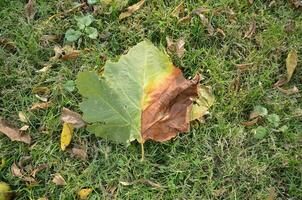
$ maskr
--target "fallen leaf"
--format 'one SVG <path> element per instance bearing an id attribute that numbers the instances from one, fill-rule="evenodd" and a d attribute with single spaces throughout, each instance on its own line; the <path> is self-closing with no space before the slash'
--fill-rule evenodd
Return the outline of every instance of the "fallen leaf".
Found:
<path id="1" fill-rule="evenodd" d="M 120 184 L 124 186 L 128 186 L 133 185 L 139 183 L 146 184 L 156 188 L 160 188 L 163 187 L 159 184 L 149 180 L 145 179 L 140 179 L 130 182 L 120 181 Z"/>
<path id="2" fill-rule="evenodd" d="M 41 171 L 48 168 L 48 164 L 44 163 L 46 164 L 42 164 L 40 165 L 31 172 L 31 176 L 35 178 L 36 174 Z"/>
<path id="3" fill-rule="evenodd" d="M 79 158 L 83 160 L 87 160 L 87 156 L 88 158 L 87 153 L 84 149 L 76 148 L 72 148 L 72 154 L 78 158 Z"/>
<path id="4" fill-rule="evenodd" d="M 22 180 L 30 184 L 31 185 L 37 184 L 37 182 L 34 178 L 26 176 L 21 178 L 23 179 Z"/>
<path id="5" fill-rule="evenodd" d="M 86 189 L 80 189 L 82 190 L 78 191 L 77 196 L 78 194 L 79 199 L 83 200 L 87 199 L 89 195 L 93 190 L 89 188 L 84 188 Z"/>
<path id="6" fill-rule="evenodd" d="M 80 51 L 76 50 L 72 50 L 74 51 L 65 52 L 67 53 L 64 55 L 62 55 L 62 60 L 64 60 L 64 61 L 76 59 L 80 54 Z"/>
<path id="7" fill-rule="evenodd" d="M 142 0 L 137 3 L 133 5 L 128 7 L 127 10 L 128 11 L 122 12 L 119 16 L 119 20 L 121 20 L 130 16 L 135 12 L 140 9 L 143 4 L 144 4 L 145 0 Z"/>
<path id="8" fill-rule="evenodd" d="M 62 176 L 58 173 L 57 172 L 54 176 L 53 180 L 51 181 L 54 183 L 59 186 L 67 185 L 66 184 L 66 182 Z"/>
<path id="9" fill-rule="evenodd" d="M 267 198 L 267 200 L 274 200 L 276 196 L 276 193 L 275 188 L 271 187 L 270 189 L 269 187 L 269 194 Z"/>
<path id="10" fill-rule="evenodd" d="M 200 7 L 192 11 L 192 14 L 197 14 L 198 15 L 207 13 L 211 10 L 210 9 L 202 7 Z"/>
<path id="11" fill-rule="evenodd" d="M 7 122 L 0 118 L 0 132 L 1 132 L 6 135 L 6 136 L 10 138 L 10 140 L 14 141 L 18 141 L 23 142 L 30 145 L 31 139 L 30 135 L 22 134 L 20 132 L 17 128 L 13 127 L 7 123 Z"/>
<path id="12" fill-rule="evenodd" d="M 252 126 L 258 123 L 258 122 L 260 118 L 258 117 L 255 118 L 249 121 L 241 122 L 242 125 L 247 127 Z"/>
<path id="13" fill-rule="evenodd" d="M 244 63 L 242 64 L 235 64 L 235 65 L 239 70 L 244 71 L 250 69 L 250 67 L 254 65 L 254 63 Z"/>
<path id="14" fill-rule="evenodd" d="M 299 90 L 295 85 L 294 87 L 289 89 L 285 89 L 278 87 L 277 87 L 279 91 L 286 95 L 290 95 L 295 94 L 299 92 Z"/>
<path id="15" fill-rule="evenodd" d="M 218 28 L 216 28 L 216 32 L 220 33 L 223 37 L 223 38 L 227 36 L 226 35 L 222 29 Z"/>
<path id="16" fill-rule="evenodd" d="M 17 47 L 15 46 L 14 42 L 13 42 L 9 39 L 8 38 L 0 37 L 0 46 L 7 50 L 8 51 L 12 53 L 15 53 L 17 51 Z"/>
<path id="17" fill-rule="evenodd" d="M 11 171 L 13 175 L 14 176 L 19 177 L 19 178 L 23 176 L 23 175 L 20 168 L 15 164 L 17 163 L 13 163 L 13 165 L 11 167 Z"/>
<path id="18" fill-rule="evenodd" d="M 48 60 L 53 61 L 60 60 L 60 59 L 65 61 L 70 60 L 76 59 L 80 54 L 80 52 L 79 50 L 75 50 L 74 47 L 70 46 L 71 45 L 66 45 L 62 47 L 61 47 L 58 45 L 56 45 L 53 50 L 54 50 L 55 54 L 55 55 Z"/>
<path id="19" fill-rule="evenodd" d="M 36 4 L 35 0 L 28 0 L 28 2 L 25 6 L 25 14 L 28 21 L 28 22 L 32 20 L 33 20 L 34 17 L 36 12 Z"/>
<path id="20" fill-rule="evenodd" d="M 280 87 L 287 83 L 287 78 L 285 77 L 283 77 L 277 81 L 273 86 L 276 87 Z"/>
<path id="21" fill-rule="evenodd" d="M 75 128 L 80 128 L 84 126 L 85 126 L 85 122 L 83 120 L 81 115 L 64 107 L 62 110 L 61 119 L 61 120 L 66 123 L 73 124 L 71 125 Z"/>
<path id="22" fill-rule="evenodd" d="M 206 12 L 201 10 L 203 9 L 198 9 L 200 10 L 196 10 L 191 13 L 196 14 L 200 17 L 200 18 L 203 25 L 204 26 L 206 27 L 209 34 L 210 35 L 212 36 L 214 34 L 215 30 L 212 25 L 211 23 L 205 15 L 201 13 L 203 13 Z"/>
<path id="23" fill-rule="evenodd" d="M 288 55 L 286 60 L 287 76 L 287 82 L 289 82 L 290 81 L 294 71 L 295 71 L 297 64 L 297 54 L 296 50 L 291 50 Z"/>
<path id="24" fill-rule="evenodd" d="M 170 53 L 177 53 L 175 54 L 179 57 L 177 58 L 182 58 L 184 56 L 185 50 L 184 46 L 185 44 L 184 38 L 182 37 L 177 40 L 177 42 L 173 42 L 173 40 L 168 37 L 166 37 L 167 45 L 167 51 Z"/>
<path id="25" fill-rule="evenodd" d="M 49 95 L 50 93 L 50 89 L 47 87 L 34 87 L 32 90 L 33 93 L 41 95 Z"/>
<path id="26" fill-rule="evenodd" d="M 178 20 L 178 23 L 187 23 L 191 21 L 192 16 L 190 15 L 183 17 Z"/>
<path id="27" fill-rule="evenodd" d="M 22 169 L 28 164 L 29 164 L 32 159 L 32 157 L 30 156 L 23 156 L 19 159 L 18 166 Z"/>
<path id="28" fill-rule="evenodd" d="M 182 2 L 172 11 L 171 15 L 174 17 L 180 17 L 178 16 L 184 13 L 185 6 L 184 8 L 184 2 Z"/>
<path id="29" fill-rule="evenodd" d="M 41 96 L 37 94 L 35 94 L 35 97 L 40 100 L 44 102 L 47 102 L 48 100 L 48 98 L 46 97 Z"/>
<path id="30" fill-rule="evenodd" d="M 24 131 L 28 130 L 29 126 L 27 125 L 22 126 L 19 130 L 20 131 Z"/>
<path id="31" fill-rule="evenodd" d="M 43 73 L 48 71 L 52 66 L 53 65 L 49 63 L 46 63 L 42 66 L 45 66 L 39 70 L 36 70 L 36 73 Z"/>
<path id="32" fill-rule="evenodd" d="M 31 108 L 29 109 L 30 111 L 40 109 L 46 109 L 50 107 L 52 105 L 51 102 L 43 102 L 41 103 L 37 103 L 33 104 Z"/>
<path id="33" fill-rule="evenodd" d="M 249 26 L 249 28 L 246 32 L 244 36 L 244 38 L 251 38 L 255 32 L 256 30 L 256 22 L 254 21 L 252 21 Z"/>
<path id="34" fill-rule="evenodd" d="M 83 112 L 83 119 L 89 123 L 87 130 L 93 133 L 97 136 L 120 142 L 128 143 L 134 140 L 138 141 L 142 144 L 149 139 L 160 141 L 165 141 L 174 137 L 180 132 L 187 132 L 189 129 L 190 115 L 193 109 L 200 108 L 197 106 L 192 106 L 194 102 L 198 102 L 200 97 L 198 88 L 202 86 L 199 85 L 200 76 L 196 75 L 193 79 L 189 80 L 185 79 L 180 69 L 176 68 L 170 60 L 168 56 L 156 48 L 152 43 L 144 41 L 129 50 L 128 54 L 121 57 L 117 63 L 107 62 L 104 67 L 104 74 L 100 76 L 95 72 L 79 72 L 76 82 L 79 92 L 83 97 L 83 101 L 80 105 L 80 108 Z M 199 105 L 201 107 L 208 105 Z"/>
<path id="35" fill-rule="evenodd" d="M 73 125 L 65 122 L 63 125 L 63 127 L 61 135 L 61 150 L 62 148 L 63 152 L 70 143 L 72 138 L 73 132 Z"/>
<path id="36" fill-rule="evenodd" d="M 28 122 L 27 118 L 24 113 L 20 111 L 19 113 L 18 111 L 18 116 L 20 121 L 26 123 Z"/>

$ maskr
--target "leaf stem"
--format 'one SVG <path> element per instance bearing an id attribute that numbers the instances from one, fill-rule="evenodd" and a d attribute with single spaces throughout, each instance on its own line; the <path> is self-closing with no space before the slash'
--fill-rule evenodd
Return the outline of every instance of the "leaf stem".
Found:
<path id="1" fill-rule="evenodd" d="M 144 151 L 144 142 L 141 142 L 141 161 L 144 161 L 145 154 Z"/>

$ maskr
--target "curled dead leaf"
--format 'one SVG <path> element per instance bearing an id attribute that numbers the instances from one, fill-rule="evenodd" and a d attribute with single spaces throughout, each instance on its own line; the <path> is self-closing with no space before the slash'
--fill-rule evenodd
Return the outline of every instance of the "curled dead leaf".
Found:
<path id="1" fill-rule="evenodd" d="M 200 7 L 192 11 L 192 14 L 194 14 L 198 15 L 207 13 L 211 10 L 209 9 L 204 7 Z"/>
<path id="2" fill-rule="evenodd" d="M 41 96 L 37 94 L 35 94 L 35 97 L 40 100 L 44 102 L 47 102 L 48 100 L 48 98 L 46 97 Z"/>
<path id="3" fill-rule="evenodd" d="M 59 186 L 67 185 L 66 184 L 66 182 L 62 176 L 58 173 L 57 172 L 54 176 L 53 180 L 51 181 L 54 183 Z"/>
<path id="4" fill-rule="evenodd" d="M 83 160 L 87 160 L 88 155 L 87 154 L 86 150 L 78 148 L 72 148 L 72 153 L 74 156 Z"/>
<path id="5" fill-rule="evenodd" d="M 80 52 L 79 50 L 75 50 L 74 47 L 70 46 L 71 45 L 66 45 L 62 47 L 58 45 L 56 45 L 53 50 L 54 50 L 55 54 L 54 56 L 49 59 L 49 61 L 55 61 L 60 59 L 65 61 L 70 60 L 76 59 L 80 54 Z"/>
<path id="6" fill-rule="evenodd" d="M 63 128 L 61 134 L 61 149 L 64 151 L 66 148 L 71 142 L 73 134 L 73 125 L 65 122 L 63 125 Z"/>
<path id="7" fill-rule="evenodd" d="M 79 199 L 83 200 L 87 199 L 89 195 L 93 190 L 90 188 L 83 188 L 85 189 L 80 189 L 82 190 L 78 191 L 77 196 L 78 194 Z"/>
<path id="8" fill-rule="evenodd" d="M 35 178 L 36 174 L 41 171 L 48 168 L 48 164 L 44 163 L 46 164 L 42 164 L 40 165 L 31 172 L 31 176 Z"/>
<path id="9" fill-rule="evenodd" d="M 287 83 L 287 79 L 284 77 L 283 77 L 277 81 L 273 86 L 276 87 L 280 87 Z"/>
<path id="10" fill-rule="evenodd" d="M 194 11 L 191 13 L 196 14 L 199 16 L 204 27 L 206 27 L 207 30 L 210 36 L 214 35 L 215 30 L 212 25 L 211 23 L 205 15 L 201 13 L 205 13 L 203 12 L 199 12 L 195 11 L 194 13 Z"/>
<path id="11" fill-rule="evenodd" d="M 19 177 L 19 178 L 23 176 L 23 175 L 20 168 L 15 164 L 17 163 L 13 163 L 13 165 L 11 167 L 11 171 L 13 175 L 13 176 L 18 177 Z"/>
<path id="12" fill-rule="evenodd" d="M 10 125 L 4 120 L 0 117 L 0 132 L 1 132 L 7 136 L 12 141 L 18 141 L 23 142 L 30 145 L 31 139 L 30 135 L 26 134 L 21 134 L 19 130 L 16 128 Z"/>
<path id="13" fill-rule="evenodd" d="M 249 121 L 241 122 L 242 125 L 247 127 L 252 126 L 258 123 L 258 122 L 260 118 L 258 117 L 256 118 L 255 118 Z"/>
<path id="14" fill-rule="evenodd" d="M 133 5 L 128 7 L 127 10 L 128 11 L 122 12 L 119 16 L 119 20 L 121 20 L 130 16 L 135 12 L 141 8 L 145 1 L 146 0 L 142 0 L 137 3 Z"/>
<path id="15" fill-rule="evenodd" d="M 255 32 L 256 30 L 256 22 L 254 21 L 252 21 L 249 26 L 249 28 L 246 32 L 244 36 L 244 38 L 251 38 Z"/>
<path id="16" fill-rule="evenodd" d="M 38 70 L 36 70 L 36 73 L 43 73 L 48 71 L 52 66 L 52 64 L 48 63 L 46 63 L 42 65 L 44 66 L 44 67 Z"/>
<path id="17" fill-rule="evenodd" d="M 172 42 L 174 41 L 170 38 L 168 37 L 166 37 L 167 45 L 167 51 L 170 53 L 177 53 L 175 54 L 179 57 L 177 58 L 182 58 L 184 55 L 185 51 L 184 44 L 185 46 L 185 41 L 183 37 L 179 38 L 176 42 Z"/>
<path id="18" fill-rule="evenodd" d="M 51 102 L 44 102 L 40 103 L 37 103 L 33 104 L 31 108 L 29 109 L 30 111 L 35 110 L 42 109 L 46 109 L 50 107 L 52 105 Z"/>
<path id="19" fill-rule="evenodd" d="M 289 89 L 285 89 L 278 87 L 277 87 L 279 91 L 286 95 L 290 95 L 294 94 L 299 93 L 299 89 L 295 86 Z"/>
<path id="20" fill-rule="evenodd" d="M 64 107 L 62 110 L 61 119 L 63 122 L 67 123 L 72 124 L 74 128 L 80 128 L 84 126 L 85 126 L 85 122 L 83 120 L 81 115 Z"/>
<path id="21" fill-rule="evenodd" d="M 220 28 L 216 28 L 216 32 L 220 33 L 224 39 L 225 36 L 226 38 L 226 36 L 225 32 L 221 29 Z"/>

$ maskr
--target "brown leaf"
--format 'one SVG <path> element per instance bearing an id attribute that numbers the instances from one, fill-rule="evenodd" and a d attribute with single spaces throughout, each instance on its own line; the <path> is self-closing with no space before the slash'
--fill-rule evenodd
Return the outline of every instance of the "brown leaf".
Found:
<path id="1" fill-rule="evenodd" d="M 216 32 L 220 33 L 223 37 L 223 38 L 227 36 L 226 35 L 222 29 L 218 28 L 216 28 Z"/>
<path id="2" fill-rule="evenodd" d="M 74 47 L 73 47 L 69 45 L 65 45 L 64 47 L 60 47 L 59 45 L 56 45 L 53 50 L 54 50 L 55 54 L 55 55 L 48 60 L 53 61 L 60 60 L 60 59 L 65 61 L 70 60 L 76 59 L 80 54 L 80 52 L 79 50 L 75 50 Z"/>
<path id="3" fill-rule="evenodd" d="M 252 126 L 258 123 L 258 122 L 260 118 L 261 117 L 257 117 L 249 121 L 243 122 L 241 122 L 242 125 L 247 127 Z"/>
<path id="4" fill-rule="evenodd" d="M 119 20 L 121 20 L 130 16 L 135 12 L 140 9 L 143 4 L 144 4 L 145 0 L 142 0 L 137 3 L 133 5 L 128 7 L 127 10 L 128 11 L 122 12 L 119 16 Z"/>
<path id="5" fill-rule="evenodd" d="M 13 127 L 7 123 L 7 122 L 0 118 L 0 132 L 1 132 L 6 135 L 6 136 L 10 138 L 10 140 L 14 141 L 18 141 L 23 142 L 30 145 L 31 139 L 30 135 L 22 134 L 20 132 L 17 128 Z"/>
<path id="6" fill-rule="evenodd" d="M 19 177 L 19 178 L 23 176 L 23 175 L 20 168 L 15 164 L 17 163 L 13 163 L 13 165 L 11 167 L 11 171 L 13 175 L 14 176 Z"/>
<path id="7" fill-rule="evenodd" d="M 35 97 L 40 100 L 44 102 L 47 102 L 48 100 L 48 98 L 46 97 L 41 96 L 37 94 L 35 94 Z"/>
<path id="8" fill-rule="evenodd" d="M 36 70 L 36 73 L 43 73 L 48 71 L 52 66 L 52 64 L 48 63 L 46 63 L 42 65 L 44 66 L 44 67 L 38 70 Z"/>
<path id="9" fill-rule="evenodd" d="M 294 71 L 295 71 L 297 64 L 297 54 L 296 50 L 291 50 L 288 54 L 288 55 L 286 59 L 287 76 L 287 82 L 289 82 L 290 81 Z"/>
<path id="10" fill-rule="evenodd" d="M 76 148 L 72 148 L 72 154 L 78 158 L 79 158 L 83 160 L 87 160 L 87 156 L 88 158 L 87 153 L 84 149 Z"/>
<path id="11" fill-rule="evenodd" d="M 17 51 L 17 47 L 15 46 L 14 42 L 13 42 L 9 39 L 8 38 L 0 37 L 0 47 L 2 47 L 8 51 L 12 53 L 15 53 Z"/>
<path id="12" fill-rule="evenodd" d="M 22 122 L 27 123 L 28 122 L 27 118 L 24 113 L 20 111 L 18 114 L 19 120 Z"/>
<path id="13" fill-rule="evenodd" d="M 203 25 L 204 26 L 206 27 L 209 34 L 210 35 L 212 36 L 214 34 L 215 30 L 212 25 L 211 23 L 205 15 L 201 14 L 203 12 L 197 13 L 199 12 L 193 12 L 194 14 L 198 14 L 198 15 L 200 18 Z"/>
<path id="14" fill-rule="evenodd" d="M 289 89 L 285 89 L 278 87 L 277 87 L 279 91 L 286 95 L 290 95 L 294 94 L 299 93 L 299 89 L 295 86 L 294 87 Z"/>
<path id="15" fill-rule="evenodd" d="M 22 169 L 27 165 L 29 164 L 32 159 L 32 157 L 30 156 L 22 156 L 19 161 L 18 164 L 18 166 Z"/>
<path id="16" fill-rule="evenodd" d="M 33 20 L 34 17 L 36 12 L 36 4 L 35 0 L 28 0 L 28 2 L 25 6 L 25 14 L 28 21 L 28 22 L 32 20 Z"/>
<path id="17" fill-rule="evenodd" d="M 48 168 L 48 164 L 44 163 L 46 164 L 42 164 L 40 165 L 31 172 L 31 176 L 35 178 L 36 174 L 41 171 Z"/>
<path id="18" fill-rule="evenodd" d="M 183 57 L 185 52 L 185 47 L 184 49 L 185 42 L 183 37 L 182 37 L 178 39 L 176 46 L 176 53 L 178 57 L 178 58 L 182 58 Z"/>
<path id="19" fill-rule="evenodd" d="M 80 51 L 76 50 L 72 50 L 74 51 L 66 52 L 66 54 L 64 55 L 62 55 L 62 60 L 67 61 L 67 60 L 71 60 L 75 59 L 80 55 Z"/>
<path id="20" fill-rule="evenodd" d="M 51 181 L 54 183 L 59 186 L 66 185 L 66 182 L 62 176 L 58 173 L 57 172 L 54 176 L 53 180 Z"/>
<path id="21" fill-rule="evenodd" d="M 41 103 L 37 103 L 33 104 L 31 108 L 29 109 L 30 111 L 40 109 L 46 109 L 50 107 L 52 105 L 51 102 L 43 102 Z"/>
<path id="22" fill-rule="evenodd" d="M 186 80 L 183 76 L 181 70 L 177 68 L 174 68 L 173 73 L 163 85 L 155 90 L 146 95 L 150 97 L 150 103 L 148 107 L 143 110 L 142 115 L 142 135 L 143 141 L 150 139 L 158 141 L 165 141 L 170 139 L 176 136 L 178 132 L 187 132 L 189 129 L 189 117 L 188 113 L 191 107 L 192 103 L 192 99 L 198 97 L 198 90 L 197 86 L 200 79 L 199 75 L 195 76 L 192 80 Z"/>
<path id="23" fill-rule="evenodd" d="M 34 178 L 26 176 L 21 179 L 26 182 L 27 182 L 32 185 L 32 184 L 36 184 L 37 182 Z"/>
<path id="24" fill-rule="evenodd" d="M 256 22 L 254 21 L 252 21 L 249 26 L 249 28 L 246 33 L 245 32 L 244 38 L 251 38 L 255 32 L 256 30 Z"/>
<path id="25" fill-rule="evenodd" d="M 172 39 L 171 38 L 167 36 L 166 38 L 167 44 L 167 50 L 170 54 L 171 53 L 175 51 L 175 45 Z"/>
<path id="26" fill-rule="evenodd" d="M 235 65 L 239 70 L 244 71 L 250 69 L 250 67 L 254 65 L 254 63 L 244 63 L 242 64 L 235 64 Z"/>
<path id="27" fill-rule="evenodd" d="M 277 81 L 273 86 L 276 87 L 280 87 L 287 83 L 287 79 L 284 77 L 283 77 Z"/>
<path id="28" fill-rule="evenodd" d="M 74 128 L 80 128 L 84 126 L 85 126 L 85 122 L 83 120 L 81 115 L 64 107 L 62 110 L 61 119 L 62 121 L 73 125 Z"/>
<path id="29" fill-rule="evenodd" d="M 184 12 L 185 7 L 184 6 L 184 2 L 182 2 L 172 11 L 171 15 L 174 17 L 179 17 L 180 14 L 181 16 Z"/>
<path id="30" fill-rule="evenodd" d="M 296 9 L 301 9 L 302 8 L 302 4 L 301 0 L 289 0 Z"/>
<path id="31" fill-rule="evenodd" d="M 183 17 L 178 20 L 178 23 L 187 23 L 191 21 L 192 16 L 190 15 Z"/>

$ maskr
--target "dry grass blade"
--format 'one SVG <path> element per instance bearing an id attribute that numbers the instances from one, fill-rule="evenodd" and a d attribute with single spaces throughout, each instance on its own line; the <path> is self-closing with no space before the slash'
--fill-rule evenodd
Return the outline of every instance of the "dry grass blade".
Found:
<path id="1" fill-rule="evenodd" d="M 135 12 L 140 9 L 143 4 L 144 4 L 145 0 L 142 0 L 137 3 L 133 5 L 128 7 L 127 10 L 128 11 L 122 12 L 119 16 L 119 20 L 121 20 L 130 16 Z"/>
<path id="2" fill-rule="evenodd" d="M 223 38 L 227 36 L 226 35 L 225 32 L 221 29 L 220 28 L 216 28 L 216 31 L 221 34 Z"/>
<path id="3" fill-rule="evenodd" d="M 235 65 L 238 69 L 242 71 L 250 69 L 250 67 L 254 65 L 254 63 L 244 63 L 242 64 L 235 64 Z"/>
<path id="4" fill-rule="evenodd" d="M 0 131 L 8 137 L 9 137 L 11 141 L 18 141 L 26 143 L 26 144 L 30 144 L 31 140 L 31 139 L 30 135 L 22 134 L 20 132 L 17 128 L 13 127 L 7 123 L 7 122 L 0 118 Z"/>
<path id="5" fill-rule="evenodd" d="M 190 16 L 192 15 L 188 15 L 188 16 L 183 17 L 178 20 L 178 23 L 186 23 L 190 22 L 192 17 Z"/>
<path id="6" fill-rule="evenodd" d="M 254 21 L 252 21 L 249 26 L 249 28 L 246 33 L 245 32 L 244 38 L 251 38 L 255 32 L 256 30 L 256 22 Z"/>
<path id="7" fill-rule="evenodd" d="M 159 184 L 149 180 L 145 179 L 138 179 L 140 180 L 131 181 L 133 182 L 128 182 L 120 181 L 120 184 L 124 186 L 128 186 L 133 185 L 139 183 L 140 183 L 144 184 L 149 185 L 155 188 L 159 188 L 163 187 Z"/>

